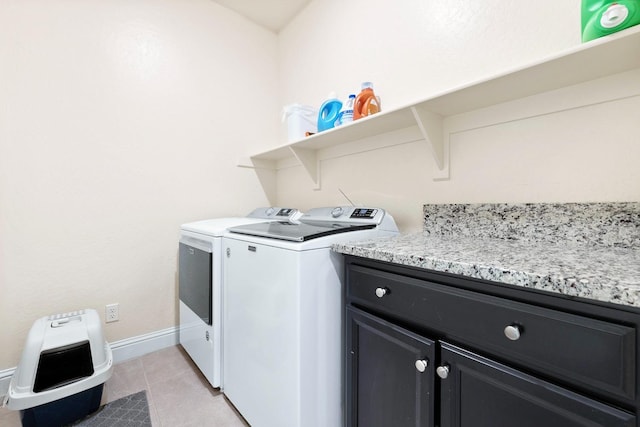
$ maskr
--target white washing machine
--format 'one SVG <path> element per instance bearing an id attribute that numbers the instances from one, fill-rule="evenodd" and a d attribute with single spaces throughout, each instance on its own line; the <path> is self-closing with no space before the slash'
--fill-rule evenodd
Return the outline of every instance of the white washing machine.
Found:
<path id="1" fill-rule="evenodd" d="M 343 335 L 343 256 L 331 250 L 332 243 L 369 239 L 397 234 L 398 230 L 393 218 L 382 209 L 359 207 L 314 208 L 301 217 L 299 224 L 270 223 L 231 227 L 223 238 L 224 258 L 224 384 L 223 392 L 253 427 L 335 427 L 343 425 L 342 355 Z"/>
<path id="2" fill-rule="evenodd" d="M 231 226 L 272 221 L 295 221 L 302 215 L 297 209 L 269 207 L 267 208 L 257 208 L 246 217 L 212 219 L 184 224 L 181 227 L 181 235 L 179 245 L 179 315 L 180 319 L 179 342 L 214 388 L 221 386 L 222 332 L 222 234 Z"/>

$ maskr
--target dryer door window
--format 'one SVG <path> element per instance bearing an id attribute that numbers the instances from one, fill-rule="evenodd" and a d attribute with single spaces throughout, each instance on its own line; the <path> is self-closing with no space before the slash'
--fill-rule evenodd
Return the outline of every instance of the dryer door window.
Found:
<path id="1" fill-rule="evenodd" d="M 179 298 L 185 304 L 208 325 L 212 325 L 212 253 L 180 242 L 179 255 Z"/>

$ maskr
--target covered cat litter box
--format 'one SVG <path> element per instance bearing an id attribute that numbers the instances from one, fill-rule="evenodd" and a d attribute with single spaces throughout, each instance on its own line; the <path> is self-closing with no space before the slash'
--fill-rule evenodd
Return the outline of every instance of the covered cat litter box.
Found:
<path id="1" fill-rule="evenodd" d="M 38 319 L 32 326 L 27 338 L 20 362 L 11 380 L 8 393 L 4 403 L 9 409 L 20 410 L 23 427 L 40 426 L 63 426 L 80 419 L 97 410 L 100 404 L 104 383 L 111 376 L 113 368 L 113 358 L 111 349 L 104 337 L 99 316 L 95 310 L 88 309 L 68 313 L 52 315 Z"/>

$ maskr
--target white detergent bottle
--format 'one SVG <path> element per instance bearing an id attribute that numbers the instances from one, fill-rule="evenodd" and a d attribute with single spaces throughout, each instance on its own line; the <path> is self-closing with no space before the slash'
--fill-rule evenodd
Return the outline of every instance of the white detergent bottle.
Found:
<path id="1" fill-rule="evenodd" d="M 350 94 L 347 101 L 343 105 L 336 125 L 341 125 L 353 122 L 353 112 L 354 104 L 356 96 L 355 94 Z"/>

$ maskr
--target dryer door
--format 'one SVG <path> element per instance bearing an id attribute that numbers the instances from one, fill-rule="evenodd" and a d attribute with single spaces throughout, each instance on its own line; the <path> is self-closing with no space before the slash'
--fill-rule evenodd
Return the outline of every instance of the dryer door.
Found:
<path id="1" fill-rule="evenodd" d="M 185 304 L 208 325 L 212 325 L 212 251 L 211 244 L 205 241 L 198 241 L 194 239 L 185 240 L 181 239 L 179 246 L 179 299 Z"/>

